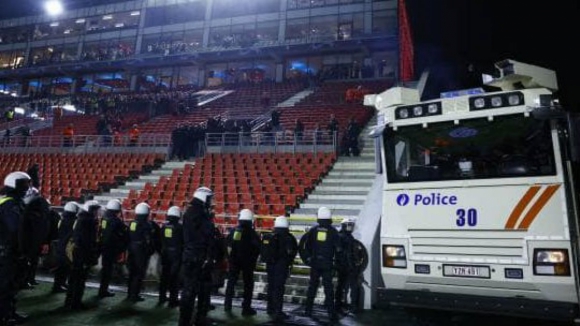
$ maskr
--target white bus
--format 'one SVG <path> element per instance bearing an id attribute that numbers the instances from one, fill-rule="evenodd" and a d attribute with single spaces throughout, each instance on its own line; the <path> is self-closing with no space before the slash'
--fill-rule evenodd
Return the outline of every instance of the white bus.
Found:
<path id="1" fill-rule="evenodd" d="M 546 69 L 509 60 L 495 64 L 500 74 L 486 84 L 498 87 L 498 92 L 486 92 L 480 89 L 444 94 L 443 98 L 420 102 L 417 90 L 397 87 L 365 98 L 365 104 L 378 107 L 380 124 L 374 132 L 381 135 L 381 155 L 384 180 L 380 238 L 382 287 L 377 290 L 379 301 L 405 306 L 543 317 L 568 320 L 576 318 L 578 311 L 578 215 L 574 173 L 578 160 L 578 124 L 571 114 L 561 109 L 552 96 L 557 87 L 555 72 Z"/>

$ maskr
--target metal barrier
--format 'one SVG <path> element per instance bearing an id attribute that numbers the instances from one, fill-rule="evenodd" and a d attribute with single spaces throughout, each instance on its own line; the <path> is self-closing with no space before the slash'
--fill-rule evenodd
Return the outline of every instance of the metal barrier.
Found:
<path id="1" fill-rule="evenodd" d="M 241 133 L 210 133 L 206 134 L 205 143 L 206 153 L 271 153 L 322 152 L 336 152 L 338 144 L 338 136 L 337 131 L 330 135 L 328 131 L 305 131 L 299 135 L 291 131 L 263 132 Z"/>
<path id="2" fill-rule="evenodd" d="M 8 138 L 2 138 L 0 141 L 0 147 L 4 153 L 33 152 L 38 152 L 47 153 L 54 152 L 85 153 L 108 152 L 139 153 L 162 153 L 167 154 L 171 143 L 171 135 L 167 134 L 141 134 L 138 139 L 133 140 L 127 135 L 106 136 L 100 135 L 81 135 L 70 137 L 60 135 L 38 136 L 15 136 Z"/>

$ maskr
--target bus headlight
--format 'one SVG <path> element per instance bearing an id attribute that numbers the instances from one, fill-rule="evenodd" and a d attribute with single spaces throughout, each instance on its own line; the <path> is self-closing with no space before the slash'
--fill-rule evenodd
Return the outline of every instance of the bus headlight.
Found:
<path id="1" fill-rule="evenodd" d="M 512 94 L 508 96 L 508 101 L 509 105 L 513 106 L 520 105 L 520 96 L 517 94 Z"/>
<path id="2" fill-rule="evenodd" d="M 534 275 L 545 275 L 566 276 L 570 276 L 570 268 L 569 261 L 568 250 L 564 249 L 534 249 Z"/>
<path id="3" fill-rule="evenodd" d="M 415 106 L 413 109 L 413 115 L 416 116 L 421 116 L 423 113 L 423 107 L 419 106 Z"/>
<path id="4" fill-rule="evenodd" d="M 383 267 L 398 268 L 406 268 L 407 266 L 406 254 L 404 246 L 398 245 L 383 245 L 382 250 L 383 248 Z"/>
<path id="5" fill-rule="evenodd" d="M 491 103 L 493 107 L 498 107 L 502 106 L 502 102 L 503 102 L 501 97 L 499 96 L 495 96 L 491 98 Z"/>
<path id="6" fill-rule="evenodd" d="M 435 103 L 433 103 L 428 105 L 428 113 L 432 115 L 438 113 L 439 109 L 438 105 Z"/>
<path id="7" fill-rule="evenodd" d="M 409 117 L 409 111 L 406 109 L 403 109 L 399 110 L 399 117 L 403 119 L 405 119 Z"/>
<path id="8" fill-rule="evenodd" d="M 475 108 L 480 109 L 484 108 L 485 106 L 485 99 L 483 98 L 478 98 L 474 100 L 474 104 Z"/>

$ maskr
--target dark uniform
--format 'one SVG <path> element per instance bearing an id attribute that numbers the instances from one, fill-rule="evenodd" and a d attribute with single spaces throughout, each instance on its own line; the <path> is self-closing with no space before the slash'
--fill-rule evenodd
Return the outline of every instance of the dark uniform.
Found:
<path id="1" fill-rule="evenodd" d="M 325 306 L 331 319 L 336 319 L 337 317 L 334 307 L 333 273 L 335 256 L 340 250 L 340 242 L 338 232 L 331 224 L 331 220 L 327 220 L 319 219 L 319 224 L 311 229 L 303 236 L 305 243 L 304 245 L 307 256 L 305 263 L 311 267 L 310 272 L 310 277 L 305 309 L 306 315 L 311 315 L 314 301 L 321 277 L 324 289 L 325 297 Z"/>
<path id="2" fill-rule="evenodd" d="M 183 290 L 180 305 L 180 313 L 179 326 L 190 326 L 193 311 L 195 299 L 198 298 L 198 305 L 196 319 L 196 325 L 203 325 L 207 323 L 206 319 L 209 308 L 209 301 L 207 298 L 210 294 L 204 280 L 211 276 L 214 265 L 213 257 L 216 257 L 213 252 L 215 248 L 214 225 L 211 221 L 210 213 L 205 203 L 195 197 L 194 199 L 184 214 L 183 219 L 183 254 L 182 258 L 183 278 Z"/>
<path id="3" fill-rule="evenodd" d="M 288 316 L 282 312 L 285 289 L 285 284 L 289 275 L 290 269 L 297 253 L 298 244 L 296 238 L 289 232 L 288 228 L 275 228 L 273 234 L 264 235 L 262 242 L 262 255 L 267 267 L 268 290 L 267 295 L 267 313 L 277 319 L 284 319 Z"/>
<path id="4" fill-rule="evenodd" d="M 12 319 L 12 315 L 15 310 L 15 297 L 18 291 L 16 280 L 18 261 L 20 255 L 18 245 L 18 234 L 20 221 L 23 210 L 23 206 L 20 197 L 13 193 L 0 199 L 0 326 Z"/>
<path id="5" fill-rule="evenodd" d="M 39 284 L 35 281 L 35 277 L 42 246 L 47 242 L 50 231 L 50 222 L 49 218 L 50 210 L 50 205 L 42 196 L 35 196 L 29 201 L 25 199 L 26 204 L 24 209 L 20 235 L 20 247 L 24 256 L 27 260 L 27 268 L 22 275 L 22 278 L 20 286 L 24 288 L 30 288 L 34 285 Z"/>
<path id="6" fill-rule="evenodd" d="M 153 222 L 148 220 L 148 215 L 137 215 L 136 220 L 131 222 L 129 226 L 129 253 L 128 257 L 129 269 L 128 294 L 128 300 L 136 302 L 145 300 L 140 295 L 142 285 L 149 263 L 150 257 L 157 251 L 159 251 L 159 227 Z"/>
<path id="7" fill-rule="evenodd" d="M 127 248 L 129 237 L 127 227 L 118 215 L 119 212 L 107 210 L 105 216 L 101 221 L 100 235 L 101 253 L 101 276 L 99 292 L 98 296 L 102 298 L 114 296 L 114 294 L 108 291 L 113 271 L 114 265 L 119 257 Z"/>
<path id="8" fill-rule="evenodd" d="M 232 299 L 234 295 L 235 285 L 237 282 L 240 272 L 243 274 L 244 291 L 243 295 L 242 310 L 242 315 L 253 315 L 257 312 L 251 307 L 254 285 L 254 272 L 260 251 L 260 247 L 261 243 L 260 238 L 254 229 L 252 221 L 246 221 L 240 220 L 238 226 L 232 230 L 228 237 L 228 247 L 230 248 L 229 261 L 229 272 L 225 295 L 224 309 L 231 312 L 232 304 Z"/>
<path id="9" fill-rule="evenodd" d="M 347 293 L 350 293 L 351 303 L 351 312 L 358 312 L 359 308 L 359 304 L 361 281 L 361 272 L 360 267 L 361 258 L 358 252 L 357 242 L 350 231 L 346 231 L 343 227 L 339 233 L 339 237 L 342 250 L 338 257 L 337 262 L 338 280 L 336 290 L 335 308 L 339 311 L 343 308 L 346 301 Z"/>
<path id="10" fill-rule="evenodd" d="M 159 301 L 162 303 L 167 301 L 167 292 L 169 292 L 169 306 L 174 307 L 178 305 L 178 296 L 180 281 L 179 272 L 180 272 L 183 247 L 183 227 L 179 222 L 179 216 L 168 216 L 168 220 L 161 230 L 161 262 L 162 268 L 159 289 Z"/>
<path id="11" fill-rule="evenodd" d="M 26 259 L 22 259 L 21 248 L 19 248 L 19 236 L 26 236 L 22 231 L 20 225 L 24 207 L 22 200 L 29 188 L 30 178 L 27 174 L 20 172 L 13 172 L 8 175 L 4 181 L 5 188 L 3 190 L 4 197 L 0 197 L 0 325 L 10 325 L 23 322 L 26 318 L 16 313 L 16 294 L 18 293 L 17 276 L 23 274 L 21 267 Z"/>
<path id="12" fill-rule="evenodd" d="M 70 265 L 66 253 L 67 242 L 71 239 L 73 231 L 73 226 L 77 218 L 77 214 L 72 212 L 65 211 L 62 215 L 62 218 L 58 225 L 58 236 L 56 248 L 56 260 L 57 266 L 55 270 L 55 274 L 53 288 L 53 292 L 57 293 L 66 291 L 67 284 L 70 272 Z"/>
<path id="13" fill-rule="evenodd" d="M 67 257 L 72 258 L 72 267 L 65 302 L 65 307 L 75 310 L 81 309 L 84 307 L 81 301 L 84 293 L 86 281 L 89 269 L 93 266 L 97 265 L 99 256 L 97 239 L 98 221 L 95 214 L 98 210 L 98 206 L 92 206 L 89 212 L 84 210 L 79 213 L 78 218 L 73 227 L 72 237 L 67 246 Z M 75 245 L 70 253 L 71 246 L 70 241 Z"/>

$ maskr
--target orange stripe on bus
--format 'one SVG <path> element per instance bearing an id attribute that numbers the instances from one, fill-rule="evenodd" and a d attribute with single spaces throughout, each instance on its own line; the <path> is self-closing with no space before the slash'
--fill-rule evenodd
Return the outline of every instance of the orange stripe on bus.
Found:
<path id="1" fill-rule="evenodd" d="M 513 229 L 522 213 L 532 199 L 542 187 L 538 186 L 532 186 L 528 190 L 522 197 L 518 203 L 514 208 L 511 213 L 505 225 L 505 229 Z"/>
<path id="2" fill-rule="evenodd" d="M 558 189 L 561 185 L 552 185 L 545 189 L 537 200 L 531 208 L 527 213 L 522 221 L 518 227 L 518 229 L 528 229 L 531 224 L 532 224 L 534 220 L 547 203 Z"/>

